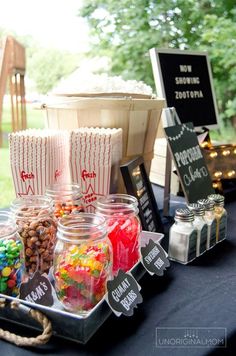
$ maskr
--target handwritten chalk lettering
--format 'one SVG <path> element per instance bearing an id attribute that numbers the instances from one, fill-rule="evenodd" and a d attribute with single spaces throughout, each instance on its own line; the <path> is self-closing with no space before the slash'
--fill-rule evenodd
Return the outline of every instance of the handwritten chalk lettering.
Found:
<path id="1" fill-rule="evenodd" d="M 155 228 L 154 223 L 152 220 L 149 225 L 148 223 L 148 231 L 155 231 Z"/>
<path id="2" fill-rule="evenodd" d="M 204 97 L 202 91 L 200 90 L 195 90 L 193 91 L 175 91 L 175 98 L 176 100 L 183 99 L 200 99 Z"/>
<path id="3" fill-rule="evenodd" d="M 178 152 L 174 154 L 178 167 L 181 167 L 181 164 L 185 166 L 193 162 L 202 158 L 203 158 L 203 156 L 200 148 L 198 145 L 185 150 L 181 151 L 183 152 Z"/>
<path id="4" fill-rule="evenodd" d="M 137 298 L 137 294 L 132 290 L 127 294 L 127 296 L 123 298 L 120 302 L 124 308 L 128 311 L 130 310 L 130 307 Z"/>
<path id="5" fill-rule="evenodd" d="M 37 286 L 35 289 L 35 291 L 31 291 L 24 299 L 30 302 L 34 302 L 33 303 L 39 300 L 45 295 L 45 291 L 49 290 L 48 289 L 48 288 L 44 282 L 40 282 L 40 286 Z"/>
<path id="6" fill-rule="evenodd" d="M 202 177 L 208 175 L 208 173 L 205 167 L 198 168 L 194 170 L 193 169 L 191 166 L 189 167 L 188 168 L 188 174 L 185 174 L 183 177 L 185 185 L 188 186 L 193 182 L 198 179 L 204 178 Z"/>
<path id="7" fill-rule="evenodd" d="M 154 264 L 158 269 L 162 268 L 162 267 L 164 264 L 163 260 L 159 257 L 154 263 Z"/>
<path id="8" fill-rule="evenodd" d="M 120 299 L 125 292 L 128 288 L 130 285 L 130 284 L 127 278 L 125 278 L 120 285 L 116 288 L 115 289 L 111 294 L 112 294 L 113 299 L 117 302 L 121 301 L 120 300 Z"/>
<path id="9" fill-rule="evenodd" d="M 199 85 L 200 84 L 200 80 L 199 77 L 175 77 L 175 84 L 178 85 L 184 85 L 195 84 Z"/>
<path id="10" fill-rule="evenodd" d="M 147 256 L 145 256 L 145 262 L 148 264 L 150 264 L 156 257 L 160 252 L 160 251 L 157 246 L 153 246 L 155 247 L 149 252 Z"/>
<path id="11" fill-rule="evenodd" d="M 192 72 L 192 65 L 179 65 L 180 72 Z"/>
<path id="12" fill-rule="evenodd" d="M 141 190 L 143 187 L 143 181 L 139 180 L 141 181 L 139 181 L 136 183 L 137 189 L 137 190 Z"/>
<path id="13" fill-rule="evenodd" d="M 148 195 L 146 191 L 143 196 L 139 199 L 140 205 L 144 205 L 142 204 L 146 203 L 147 199 L 148 201 Z"/>

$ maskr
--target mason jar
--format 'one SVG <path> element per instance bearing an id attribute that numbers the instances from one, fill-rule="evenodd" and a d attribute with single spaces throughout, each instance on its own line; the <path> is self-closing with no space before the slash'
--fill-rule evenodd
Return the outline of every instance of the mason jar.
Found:
<path id="1" fill-rule="evenodd" d="M 113 274 L 116 275 L 119 270 L 128 271 L 140 260 L 140 242 L 141 224 L 138 215 L 138 202 L 136 198 L 132 196 L 124 194 L 112 194 L 100 198 L 96 204 L 96 212 L 105 217 L 107 224 L 108 236 L 112 244 L 113 252 Z"/>
<path id="2" fill-rule="evenodd" d="M 190 210 L 186 208 L 187 209 L 176 209 L 175 214 L 175 223 L 171 227 L 169 233 L 169 242 L 168 255 L 169 259 L 179 262 L 183 264 L 187 264 L 196 258 L 197 238 L 197 231 L 193 224 L 194 218 L 194 214 Z"/>
<path id="3" fill-rule="evenodd" d="M 194 215 L 194 219 L 193 224 L 197 231 L 197 240 L 196 255 L 197 257 L 202 254 L 207 250 L 207 245 L 208 227 L 204 218 L 205 212 L 203 205 L 201 205 L 197 203 L 190 203 L 187 205 L 188 209 L 192 211 Z"/>
<path id="4" fill-rule="evenodd" d="M 72 214 L 68 216 L 61 218 L 58 223 L 57 240 L 54 255 L 54 266 L 53 271 L 55 282 L 55 288 L 58 299 L 63 305 L 65 309 L 82 315 L 86 315 L 103 297 L 107 290 L 107 281 L 112 277 L 112 248 L 109 240 L 107 237 L 107 232 L 104 218 L 91 213 L 82 213 L 78 215 Z"/>
<path id="5" fill-rule="evenodd" d="M 82 199 L 82 195 L 80 187 L 78 184 L 73 183 L 69 184 L 65 183 L 63 184 L 54 184 L 47 186 L 45 194 L 53 200 L 53 208 L 54 216 L 58 219 L 72 213 L 74 214 L 77 213 L 84 212 L 84 208 Z"/>
<path id="6" fill-rule="evenodd" d="M 25 258 L 25 267 L 27 275 L 32 276 L 37 270 L 41 273 L 48 273 L 53 263 L 53 252 L 55 244 L 56 234 L 56 224 L 53 217 L 53 210 L 52 201 L 49 197 L 33 195 L 34 196 L 27 196 L 15 199 L 11 205 L 11 210 L 14 214 L 18 226 L 18 230 L 24 244 Z"/>
<path id="7" fill-rule="evenodd" d="M 215 204 L 212 200 L 206 199 L 200 199 L 199 201 L 198 199 L 198 204 L 202 205 L 205 211 L 204 218 L 206 222 L 208 227 L 207 238 L 207 249 L 209 249 L 215 246 L 216 242 L 216 230 L 217 224 L 215 216 L 214 208 Z"/>
<path id="8" fill-rule="evenodd" d="M 0 214 L 0 293 L 1 293 L 15 297 L 19 294 L 19 286 L 23 280 L 24 274 L 24 252 L 23 243 L 17 231 L 17 226 L 15 222 L 14 217 L 10 213 L 6 211 L 2 211 Z"/>
<path id="9" fill-rule="evenodd" d="M 226 238 L 227 230 L 227 212 L 225 208 L 224 207 L 224 203 L 225 199 L 223 195 L 219 194 L 212 194 L 208 196 L 208 199 L 212 200 L 214 203 L 214 209 L 217 226 L 216 227 L 216 243 L 220 242 Z"/>

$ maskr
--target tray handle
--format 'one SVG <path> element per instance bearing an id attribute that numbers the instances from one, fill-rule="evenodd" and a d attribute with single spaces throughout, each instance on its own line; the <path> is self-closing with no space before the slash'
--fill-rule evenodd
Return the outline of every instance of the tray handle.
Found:
<path id="1" fill-rule="evenodd" d="M 8 331 L 9 330 L 4 330 L 0 328 L 0 338 L 6 340 L 19 346 L 37 346 L 42 345 L 48 342 L 52 334 L 52 326 L 49 320 L 44 314 L 37 310 L 29 308 L 26 306 L 21 304 L 17 301 L 12 301 L 9 306 L 13 309 L 22 309 L 28 313 L 30 317 L 37 321 L 43 328 L 43 333 L 35 337 L 26 337 L 17 335 Z M 6 298 L 0 298 L 0 308 L 4 308 L 6 305 Z"/>

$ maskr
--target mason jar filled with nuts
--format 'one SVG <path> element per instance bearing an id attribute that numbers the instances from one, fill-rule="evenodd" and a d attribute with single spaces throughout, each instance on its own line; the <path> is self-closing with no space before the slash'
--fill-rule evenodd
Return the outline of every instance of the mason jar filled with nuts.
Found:
<path id="1" fill-rule="evenodd" d="M 19 233 L 24 244 L 25 256 L 25 267 L 27 276 L 32 276 L 37 270 L 41 273 L 48 273 L 53 263 L 53 254 L 56 237 L 56 224 L 53 217 L 53 209 L 52 200 L 48 197 L 40 196 L 34 195 L 36 196 L 27 196 L 15 199 L 11 205 L 11 211 L 14 213 Z"/>

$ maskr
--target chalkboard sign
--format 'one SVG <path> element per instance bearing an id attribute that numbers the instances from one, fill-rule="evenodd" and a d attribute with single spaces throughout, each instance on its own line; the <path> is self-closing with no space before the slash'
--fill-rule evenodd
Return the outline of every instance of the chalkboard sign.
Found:
<path id="1" fill-rule="evenodd" d="M 114 277 L 114 279 L 107 282 L 107 292 L 108 290 L 107 299 L 108 303 L 110 307 L 113 311 L 118 316 L 122 314 L 129 316 L 133 315 L 134 309 L 139 304 L 143 301 L 140 291 L 141 288 L 135 279 L 128 273 L 126 273 L 121 270 L 120 269 L 118 275 Z"/>
<path id="2" fill-rule="evenodd" d="M 53 304 L 52 287 L 50 282 L 46 276 L 42 275 L 37 271 L 27 282 L 23 282 L 20 286 L 20 299 L 26 300 L 26 301 L 42 305 L 48 306 L 52 306 Z"/>
<path id="3" fill-rule="evenodd" d="M 196 133 L 194 131 L 193 123 L 187 123 L 185 124 L 177 125 L 165 128 L 164 128 L 168 142 L 178 174 L 187 202 L 192 203 L 196 203 L 198 199 L 204 199 L 214 191 L 209 173 L 200 147 L 198 141 Z"/>
<path id="4" fill-rule="evenodd" d="M 163 226 L 157 205 L 150 182 L 145 169 L 143 158 L 140 156 L 125 164 L 120 167 L 126 188 L 128 194 L 135 196 L 137 198 L 139 207 L 139 215 L 141 222 L 143 230 L 157 232 L 163 232 Z"/>
<path id="5" fill-rule="evenodd" d="M 155 243 L 152 239 L 150 239 L 147 245 L 141 248 L 142 262 L 146 270 L 151 274 L 155 274 L 159 276 L 163 276 L 165 269 L 170 266 L 170 264 L 165 251 L 160 244 Z"/>
<path id="6" fill-rule="evenodd" d="M 216 128 L 218 124 L 218 114 L 212 81 L 211 67 L 206 52 L 196 52 L 176 50 L 163 50 L 152 48 L 150 53 L 153 71 L 158 96 L 165 97 L 168 107 L 175 107 L 177 113 L 180 119 L 181 123 L 185 123 L 189 121 L 193 122 L 195 128 L 205 127 L 212 128 Z"/>

